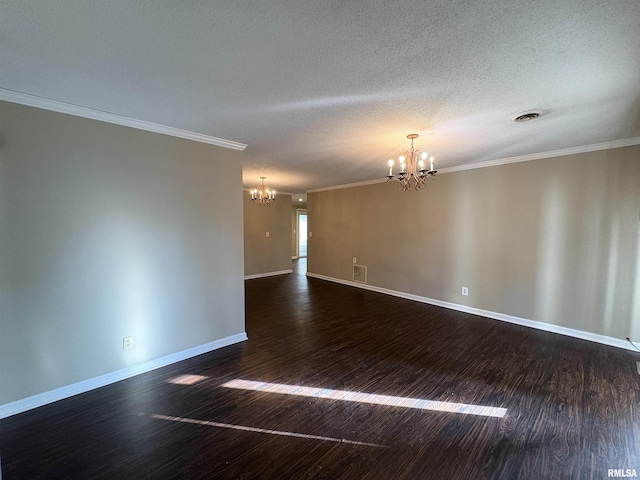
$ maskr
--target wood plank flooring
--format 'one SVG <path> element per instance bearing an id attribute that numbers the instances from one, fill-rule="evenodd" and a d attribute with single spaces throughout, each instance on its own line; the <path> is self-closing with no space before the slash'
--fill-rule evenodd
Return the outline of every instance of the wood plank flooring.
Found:
<path id="1" fill-rule="evenodd" d="M 636 370 L 640 354 L 310 278 L 295 274 L 246 281 L 247 342 L 229 347 L 0 421 L 0 455 L 3 479 L 303 479 L 608 479 L 608 469 L 635 469 L 640 476 L 640 376 Z M 504 408 L 507 413 L 501 418 L 224 387 L 236 379 L 282 385 L 301 386 L 442 402 L 445 407 L 452 403 Z M 184 374 L 180 381 L 199 380 L 191 385 L 171 383 Z"/>

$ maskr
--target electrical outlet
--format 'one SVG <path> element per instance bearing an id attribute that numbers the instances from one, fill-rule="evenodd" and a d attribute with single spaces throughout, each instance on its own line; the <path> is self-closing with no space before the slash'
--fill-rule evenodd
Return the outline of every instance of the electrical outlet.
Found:
<path id="1" fill-rule="evenodd" d="M 266 233 L 266 237 L 268 238 L 270 236 L 268 230 Z"/>
<path id="2" fill-rule="evenodd" d="M 309 235 L 307 236 L 312 237 L 312 233 L 313 232 L 309 231 Z"/>
<path id="3" fill-rule="evenodd" d="M 133 349 L 134 343 L 133 344 L 134 338 L 131 336 L 127 337 L 124 337 L 123 340 L 123 348 L 124 350 Z"/>
<path id="4" fill-rule="evenodd" d="M 464 296 L 468 296 L 468 287 L 462 287 L 462 295 Z"/>
<path id="5" fill-rule="evenodd" d="M 353 264 L 356 264 L 357 262 L 356 257 L 353 257 Z"/>

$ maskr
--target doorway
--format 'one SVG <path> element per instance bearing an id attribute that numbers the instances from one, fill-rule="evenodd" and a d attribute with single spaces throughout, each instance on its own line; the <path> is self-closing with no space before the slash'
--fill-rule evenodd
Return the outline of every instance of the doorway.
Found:
<path id="1" fill-rule="evenodd" d="M 298 209 L 297 212 L 297 256 L 300 258 L 307 258 L 307 211 L 304 209 Z"/>

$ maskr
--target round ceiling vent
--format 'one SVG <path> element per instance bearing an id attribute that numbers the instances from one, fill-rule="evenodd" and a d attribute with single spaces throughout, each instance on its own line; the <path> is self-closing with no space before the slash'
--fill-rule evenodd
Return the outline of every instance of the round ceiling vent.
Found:
<path id="1" fill-rule="evenodd" d="M 511 120 L 514 122 L 518 122 L 518 123 L 531 121 L 536 119 L 540 117 L 543 113 L 544 112 L 538 111 L 528 111 L 526 112 L 520 113 L 512 117 Z"/>

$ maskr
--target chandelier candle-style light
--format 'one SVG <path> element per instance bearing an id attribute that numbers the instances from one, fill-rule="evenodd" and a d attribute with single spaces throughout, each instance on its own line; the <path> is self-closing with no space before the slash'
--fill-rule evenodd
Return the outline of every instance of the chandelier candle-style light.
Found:
<path id="1" fill-rule="evenodd" d="M 276 191 L 270 189 L 264 185 L 264 181 L 267 177 L 260 177 L 262 180 L 262 184 L 251 191 L 251 199 L 259 205 L 257 206 L 269 206 L 275 199 Z"/>
<path id="2" fill-rule="evenodd" d="M 388 160 L 389 171 L 387 183 L 395 181 L 399 182 L 399 191 L 408 191 L 412 186 L 411 179 L 415 180 L 414 188 L 417 190 L 426 188 L 426 179 L 430 177 L 435 180 L 437 171 L 434 168 L 434 157 L 429 155 L 425 152 L 420 152 L 414 149 L 413 140 L 419 136 L 418 134 L 410 134 L 406 137 L 411 140 L 411 148 L 404 155 L 400 156 L 398 160 L 400 164 L 400 172 L 394 176 L 393 171 L 394 159 Z M 428 159 L 430 163 L 430 167 L 428 170 L 426 163 Z"/>

